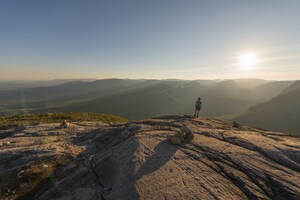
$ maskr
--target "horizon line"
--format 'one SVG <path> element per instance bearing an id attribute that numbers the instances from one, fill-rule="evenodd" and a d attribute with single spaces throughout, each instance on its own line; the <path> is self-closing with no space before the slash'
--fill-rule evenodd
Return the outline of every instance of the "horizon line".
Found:
<path id="1" fill-rule="evenodd" d="M 188 81 L 193 81 L 206 80 L 210 81 L 225 80 L 256 80 L 275 81 L 295 81 L 300 80 L 300 79 L 272 79 L 254 78 L 226 78 L 208 79 L 190 79 L 172 78 L 161 78 L 163 79 L 155 78 L 121 78 L 112 77 L 108 78 L 62 78 L 44 79 L 1 79 L 0 77 L 0 82 L 5 82 L 5 81 L 9 82 L 18 81 L 50 81 L 69 80 L 75 80 L 73 81 L 80 80 L 89 80 L 93 81 L 100 80 L 114 80 L 112 79 L 121 80 L 169 80 Z"/>

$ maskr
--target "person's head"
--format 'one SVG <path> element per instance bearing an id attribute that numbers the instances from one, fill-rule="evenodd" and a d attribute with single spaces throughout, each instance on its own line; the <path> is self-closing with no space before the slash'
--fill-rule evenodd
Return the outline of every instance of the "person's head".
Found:
<path id="1" fill-rule="evenodd" d="M 198 100 L 201 100 L 200 96 L 199 98 L 198 96 Z"/>

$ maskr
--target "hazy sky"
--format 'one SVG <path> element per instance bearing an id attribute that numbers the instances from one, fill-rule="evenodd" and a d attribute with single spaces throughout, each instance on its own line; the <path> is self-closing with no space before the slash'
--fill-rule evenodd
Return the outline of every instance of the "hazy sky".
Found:
<path id="1" fill-rule="evenodd" d="M 294 0 L 161 0 L 74 0 L 0 0 L 0 79 L 42 79 L 65 78 L 159 78 L 204 79 L 244 78 L 287 79 L 300 79 L 300 0 Z M 239 64 L 241 54 L 250 53 L 255 56 L 256 63 L 251 70 L 247 69 Z"/>

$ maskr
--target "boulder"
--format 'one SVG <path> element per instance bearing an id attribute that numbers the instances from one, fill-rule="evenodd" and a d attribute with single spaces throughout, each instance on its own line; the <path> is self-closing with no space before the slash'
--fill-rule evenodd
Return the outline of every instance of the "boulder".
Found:
<path id="1" fill-rule="evenodd" d="M 179 138 L 181 141 L 184 141 L 185 136 L 184 132 L 183 132 L 180 130 L 175 132 L 175 137 Z"/>
<path id="2" fill-rule="evenodd" d="M 70 125 L 70 123 L 66 120 L 62 120 L 64 121 L 60 124 L 59 128 L 62 129 L 68 128 Z"/>
<path id="3" fill-rule="evenodd" d="M 184 126 L 180 128 L 180 132 L 183 134 L 185 139 L 192 140 L 194 138 L 194 134 L 191 129 L 187 126 Z"/>
<path id="4" fill-rule="evenodd" d="M 182 140 L 175 136 L 174 137 L 173 136 L 171 140 L 172 144 L 178 145 L 182 143 Z"/>
<path id="5" fill-rule="evenodd" d="M 235 128 L 239 128 L 240 127 L 239 122 L 238 124 L 235 120 L 233 123 L 233 127 Z"/>
<path id="6" fill-rule="evenodd" d="M 188 133 L 185 135 L 185 139 L 189 140 L 193 140 L 194 138 L 194 134 L 192 133 Z"/>

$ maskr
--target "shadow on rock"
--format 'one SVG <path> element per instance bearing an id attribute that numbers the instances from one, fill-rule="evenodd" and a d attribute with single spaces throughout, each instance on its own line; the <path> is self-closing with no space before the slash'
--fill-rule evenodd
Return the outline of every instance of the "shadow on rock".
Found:
<path id="1" fill-rule="evenodd" d="M 162 141 L 154 148 L 154 152 L 153 153 L 148 159 L 140 168 L 135 175 L 136 182 L 139 179 L 144 176 L 152 173 L 159 169 L 169 161 L 173 156 L 176 152 L 178 148 L 177 147 L 170 144 L 169 141 L 165 140 L 163 141 Z"/>

